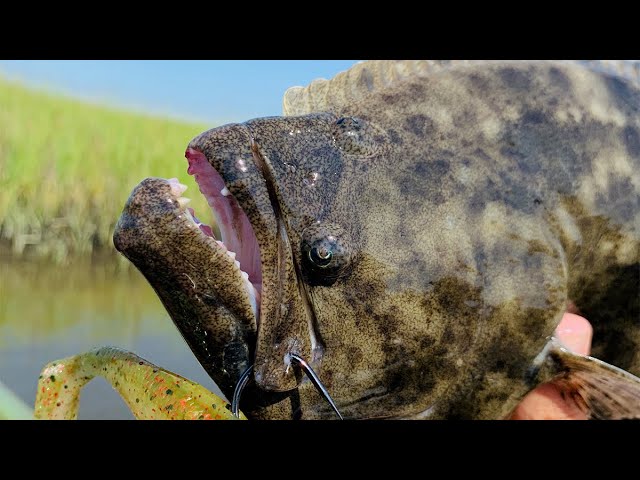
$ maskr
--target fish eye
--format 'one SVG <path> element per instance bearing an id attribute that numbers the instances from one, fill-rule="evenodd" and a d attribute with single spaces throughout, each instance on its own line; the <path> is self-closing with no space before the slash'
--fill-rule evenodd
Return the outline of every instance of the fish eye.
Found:
<path id="1" fill-rule="evenodd" d="M 308 280 L 312 283 L 329 285 L 346 272 L 347 267 L 351 264 L 352 251 L 350 243 L 344 231 L 340 226 L 333 224 L 323 224 L 318 222 L 311 225 L 304 230 L 302 236 L 302 257 Z"/>
<path id="2" fill-rule="evenodd" d="M 329 242 L 323 242 L 319 245 L 315 246 L 309 249 L 309 260 L 315 265 L 320 268 L 325 268 L 330 265 L 333 253 L 332 251 L 333 245 Z"/>

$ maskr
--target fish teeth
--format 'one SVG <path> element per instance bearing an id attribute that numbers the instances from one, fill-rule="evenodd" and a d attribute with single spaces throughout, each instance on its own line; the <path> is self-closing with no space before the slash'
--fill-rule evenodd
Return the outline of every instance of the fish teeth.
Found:
<path id="1" fill-rule="evenodd" d="M 235 260 L 236 256 L 236 253 L 231 251 L 227 251 L 226 253 L 233 259 Z"/>
<path id="2" fill-rule="evenodd" d="M 191 199 L 184 197 L 179 197 L 177 200 L 179 204 L 182 209 L 185 209 L 187 204 L 191 201 Z"/>
<path id="3" fill-rule="evenodd" d="M 177 196 L 181 196 L 187 189 L 187 186 L 183 184 L 179 183 L 179 182 L 177 178 L 170 178 L 172 179 L 168 179 L 172 192 Z"/>
<path id="4" fill-rule="evenodd" d="M 197 225 L 197 223 L 194 218 L 191 212 L 189 212 L 189 209 L 184 210 L 185 217 L 187 218 L 193 223 L 196 225 Z"/>
<path id="5" fill-rule="evenodd" d="M 225 197 L 230 195 L 230 191 L 226 188 L 228 187 L 224 187 L 221 191 L 221 195 L 225 196 Z"/>
<path id="6" fill-rule="evenodd" d="M 243 271 L 241 271 L 241 275 L 243 279 L 248 280 L 248 273 Z"/>

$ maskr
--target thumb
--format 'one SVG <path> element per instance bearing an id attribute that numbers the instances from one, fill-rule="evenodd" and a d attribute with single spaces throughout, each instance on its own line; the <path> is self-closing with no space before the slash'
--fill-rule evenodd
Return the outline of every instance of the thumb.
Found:
<path id="1" fill-rule="evenodd" d="M 565 313 L 560 323 L 556 329 L 556 335 L 561 342 L 574 353 L 585 355 L 589 355 L 590 351 L 593 332 L 591 325 L 586 319 L 578 315 L 571 313 Z"/>

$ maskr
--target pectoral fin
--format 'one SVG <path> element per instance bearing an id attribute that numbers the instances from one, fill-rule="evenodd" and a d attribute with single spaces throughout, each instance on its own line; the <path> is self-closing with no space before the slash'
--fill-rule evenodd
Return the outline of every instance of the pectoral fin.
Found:
<path id="1" fill-rule="evenodd" d="M 591 419 L 640 419 L 640 378 L 607 363 L 592 357 L 577 355 L 558 344 L 549 351 L 549 358 L 560 372 L 552 381 L 561 388 L 565 400 L 573 403 Z"/>

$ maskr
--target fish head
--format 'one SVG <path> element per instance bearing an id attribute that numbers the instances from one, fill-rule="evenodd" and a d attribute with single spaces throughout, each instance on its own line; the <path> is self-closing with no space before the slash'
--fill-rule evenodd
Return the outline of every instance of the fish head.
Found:
<path id="1" fill-rule="evenodd" d="M 327 182 L 319 179 L 334 179 L 341 160 L 333 145 L 328 126 L 335 121 L 331 115 L 317 115 L 298 119 L 273 118 L 259 119 L 239 125 L 229 125 L 203 133 L 191 142 L 185 153 L 190 165 L 189 169 L 212 208 L 221 231 L 222 241 L 229 249 L 235 251 L 241 267 L 261 292 L 260 317 L 258 321 L 258 339 L 254 369 L 257 384 L 266 390 L 285 391 L 294 388 L 299 382 L 291 366 L 290 355 L 296 354 L 314 363 L 322 357 L 323 344 L 317 339 L 313 305 L 308 294 L 308 282 L 327 281 L 325 272 L 336 279 L 349 263 L 345 251 L 333 252 L 334 247 L 347 241 L 345 232 L 327 231 L 327 213 L 334 203 L 328 191 L 318 192 Z M 324 248 L 318 243 L 323 232 L 330 238 Z M 315 268 L 310 258 L 319 263 Z M 334 236 L 342 232 L 340 239 Z"/>
<path id="2" fill-rule="evenodd" d="M 403 272 L 397 261 L 397 248 L 408 254 L 409 245 L 398 246 L 398 232 L 385 230 L 385 217 L 399 213 L 386 208 L 379 187 L 388 182 L 388 172 L 402 151 L 396 151 L 385 128 L 368 119 L 323 113 L 292 117 L 263 118 L 208 130 L 191 141 L 186 152 L 190 170 L 216 214 L 225 246 L 236 251 L 242 269 L 249 272 L 249 279 L 259 279 L 261 296 L 254 361 L 255 383 L 265 391 L 288 391 L 300 385 L 302 378 L 291 362 L 291 354 L 307 359 L 346 417 L 369 418 L 397 416 L 418 410 L 426 410 L 450 380 L 450 370 L 436 368 L 443 363 L 437 356 L 442 344 L 437 312 L 432 314 L 433 323 L 424 322 L 425 302 L 415 268 Z M 331 415 L 328 405 L 318 398 L 304 407 L 304 415 L 313 418 Z M 467 348 L 466 344 L 450 345 L 448 351 Z"/>

